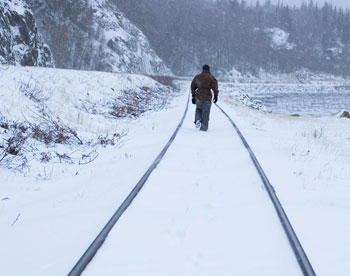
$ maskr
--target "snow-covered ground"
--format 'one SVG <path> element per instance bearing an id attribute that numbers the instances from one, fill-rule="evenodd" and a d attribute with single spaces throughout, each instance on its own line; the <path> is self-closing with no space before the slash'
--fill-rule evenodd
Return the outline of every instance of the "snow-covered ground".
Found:
<path id="1" fill-rule="evenodd" d="M 83 166 L 78 164 L 36 163 L 26 175 L 1 168 L 0 199 L 0 249 L 1 275 L 66 275 L 136 183 L 166 143 L 182 116 L 189 88 L 189 82 L 180 82 L 184 93 L 178 98 L 173 91 L 171 104 L 159 107 L 157 112 L 147 112 L 137 119 L 109 117 L 111 109 L 108 103 L 122 90 L 112 91 L 117 87 L 141 92 L 146 83 L 150 90 L 159 91 L 152 103 L 163 101 L 166 88 L 145 76 L 22 68 L 9 67 L 11 74 L 0 72 L 1 113 L 9 120 L 23 120 L 22 113 L 34 124 L 37 118 L 31 111 L 37 111 L 37 102 L 20 95 L 13 79 L 31 78 L 46 85 L 38 91 L 51 91 L 41 99 L 54 118 L 59 117 L 61 123 L 75 129 L 81 139 L 92 139 L 101 134 L 127 131 L 127 135 L 119 138 L 116 145 L 97 148 L 98 156 L 96 160 Z M 232 127 L 214 106 L 208 133 L 197 132 L 192 125 L 194 106 L 191 105 L 185 124 L 166 156 L 134 203 L 121 219 L 96 260 L 89 268 L 86 275 L 114 275 L 115 269 L 127 275 L 147 275 L 143 268 L 150 269 L 152 275 L 233 275 L 301 275 L 274 211 L 249 159 Z M 239 101 L 229 85 L 222 85 L 219 99 L 221 106 L 230 114 L 246 137 L 275 189 L 318 275 L 348 275 L 350 250 L 350 169 L 350 120 L 332 117 L 314 118 L 265 113 L 240 103 L 248 99 L 240 94 Z M 51 177 L 39 178 L 37 172 L 45 169 Z M 70 146 L 75 150 L 79 145 L 59 145 L 65 150 Z M 135 259 L 141 262 L 139 266 L 135 263 Z"/>
<path id="2" fill-rule="evenodd" d="M 183 126 L 169 151 L 150 178 L 136 200 L 126 212 L 112 231 L 108 241 L 88 267 L 85 275 L 209 275 L 301 275 L 298 265 L 272 204 L 254 167 L 247 152 L 229 122 L 215 106 L 212 110 L 210 130 L 206 133 L 199 132 L 193 125 L 194 108 L 192 105 Z"/>
<path id="3" fill-rule="evenodd" d="M 66 275 L 71 267 L 145 171 L 168 139 L 169 135 L 177 125 L 180 114 L 183 110 L 183 97 L 179 99 L 178 94 L 148 77 L 136 75 L 70 71 L 64 70 L 10 67 L 1 73 L 1 113 L 9 120 L 24 120 L 24 116 L 33 123 L 40 123 L 31 111 L 37 111 L 37 101 L 33 101 L 25 95 L 21 95 L 16 85 L 21 79 L 28 80 L 28 74 L 42 89 L 40 95 L 45 94 L 39 104 L 44 105 L 52 116 L 72 128 L 85 139 L 94 139 L 98 136 L 127 131 L 127 136 L 120 137 L 115 146 L 100 147 L 83 145 L 95 149 L 99 154 L 95 161 L 82 165 L 72 162 L 55 162 L 41 163 L 40 160 L 31 160 L 26 171 L 10 170 L 1 165 L 0 200 L 0 233 L 1 245 L 0 249 L 1 275 Z M 138 92 L 140 97 L 145 93 L 150 93 L 144 88 L 151 89 L 154 98 L 150 99 L 149 108 L 157 108 L 160 102 L 172 100 L 172 105 L 161 105 L 162 112 L 144 112 L 141 118 L 117 118 L 109 115 L 109 105 L 120 95 L 123 90 Z M 80 145 L 74 144 L 65 145 L 55 144 L 46 145 L 34 140 L 40 150 L 61 151 L 71 153 L 80 150 Z M 80 106 L 84 103 L 90 103 L 94 107 L 93 112 Z M 121 99 L 121 106 L 126 103 Z"/>
<path id="4" fill-rule="evenodd" d="M 350 270 L 350 264 L 348 260 L 350 253 L 350 239 L 348 234 L 350 229 L 350 119 L 331 117 L 314 118 L 310 117 L 296 117 L 278 114 L 270 114 L 253 110 L 238 103 L 231 95 L 230 91 L 223 91 L 222 98 L 223 105 L 236 122 L 247 139 L 275 189 L 316 271 L 316 275 L 347 275 Z"/>

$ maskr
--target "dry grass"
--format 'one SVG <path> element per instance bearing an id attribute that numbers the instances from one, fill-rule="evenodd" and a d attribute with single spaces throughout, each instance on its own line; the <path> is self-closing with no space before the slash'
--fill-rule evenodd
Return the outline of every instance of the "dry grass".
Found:
<path id="1" fill-rule="evenodd" d="M 132 118 L 136 118 L 138 117 L 147 111 L 161 109 L 166 105 L 168 98 L 158 92 L 156 94 L 147 87 L 142 87 L 140 91 L 127 90 L 129 91 L 122 91 L 122 95 L 115 99 L 111 107 L 110 115 L 119 118 L 123 118 L 127 117 Z"/>
<path id="2" fill-rule="evenodd" d="M 48 98 L 44 96 L 44 94 L 41 86 L 39 85 L 37 81 L 34 81 L 31 77 L 27 82 L 21 81 L 19 81 L 18 86 L 19 91 L 24 95 L 34 102 L 37 103 L 41 103 L 47 100 Z"/>

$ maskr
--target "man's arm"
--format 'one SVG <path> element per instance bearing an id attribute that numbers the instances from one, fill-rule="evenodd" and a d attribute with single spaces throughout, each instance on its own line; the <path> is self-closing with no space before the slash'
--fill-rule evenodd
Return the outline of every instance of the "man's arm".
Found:
<path id="1" fill-rule="evenodd" d="M 212 89 L 214 93 L 214 97 L 215 96 L 217 97 L 219 92 L 218 87 L 218 82 L 214 76 L 213 78 L 211 90 Z"/>
<path id="2" fill-rule="evenodd" d="M 195 96 L 195 92 L 198 88 L 197 81 L 196 82 L 196 77 L 195 77 L 192 82 L 191 85 L 191 92 L 193 97 Z"/>

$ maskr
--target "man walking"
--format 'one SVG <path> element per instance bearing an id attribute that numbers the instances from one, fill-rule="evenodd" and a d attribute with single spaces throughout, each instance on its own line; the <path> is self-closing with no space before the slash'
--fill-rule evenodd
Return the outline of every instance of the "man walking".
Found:
<path id="1" fill-rule="evenodd" d="M 210 72 L 210 68 L 208 65 L 204 65 L 202 69 L 203 69 L 202 73 L 196 76 L 191 83 L 192 103 L 196 105 L 195 120 L 195 124 L 196 128 L 200 128 L 201 131 L 206 131 L 208 130 L 210 110 L 211 109 L 212 91 L 214 92 L 214 97 L 213 102 L 216 103 L 218 99 L 218 83 L 214 76 L 212 76 Z"/>

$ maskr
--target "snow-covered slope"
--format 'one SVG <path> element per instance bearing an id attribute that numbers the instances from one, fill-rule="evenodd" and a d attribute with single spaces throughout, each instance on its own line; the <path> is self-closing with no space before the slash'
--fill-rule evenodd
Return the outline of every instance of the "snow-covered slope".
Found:
<path id="1" fill-rule="evenodd" d="M 153 50 L 148 40 L 142 32 L 125 17 L 115 4 L 108 0 L 64 0 L 60 1 L 42 0 L 27 0 L 34 11 L 40 30 L 51 47 L 58 67 L 69 69 L 75 69 L 98 70 L 114 72 L 123 72 L 138 73 L 158 75 L 169 75 L 171 72 Z"/>
<path id="2" fill-rule="evenodd" d="M 28 154 L 32 167 L 31 172 L 26 174 L 0 167 L 0 232 L 1 242 L 0 251 L 1 275 L 21 276 L 26 275 L 44 276 L 49 275 L 67 275 L 74 263 L 114 211 L 115 207 L 124 199 L 168 140 L 184 109 L 185 97 L 178 98 L 167 88 L 146 77 L 103 73 L 54 70 L 27 72 L 21 69 L 16 73 L 13 67 L 6 78 L 9 82 L 6 87 L 15 87 L 13 78 L 20 79 L 30 75 L 43 81 L 55 80 L 55 84 L 44 86 L 46 89 L 58 87 L 57 93 L 63 97 L 59 101 L 55 95 L 46 101 L 47 105 L 56 109 L 56 113 L 62 113 L 66 125 L 76 125 L 79 137 L 92 140 L 92 144 L 44 146 L 32 140 L 28 149 L 37 148 L 43 152 L 52 151 L 54 158 L 49 162 L 37 162 Z M 123 118 L 106 118 L 102 115 L 81 111 L 75 105 L 80 105 L 79 99 L 85 99 L 88 92 L 92 99 L 106 98 L 108 93 L 112 97 L 122 94 L 118 87 L 125 89 L 136 90 L 142 94 L 147 94 L 141 87 L 161 90 L 153 93 L 160 96 L 175 98 L 171 105 L 157 112 L 148 112 L 136 119 Z M 105 147 L 101 144 L 97 148 L 93 145 L 99 136 L 104 136 L 108 132 L 111 139 L 115 132 L 121 133 L 125 129 L 128 135 L 116 140 L 116 144 Z M 89 162 L 89 158 L 79 159 L 79 155 L 88 154 L 95 149 L 98 155 L 94 162 Z M 9 111 L 5 113 L 13 119 L 20 118 L 20 108 L 14 106 L 15 112 Z M 8 97 L 21 97 L 20 93 L 12 89 L 7 93 Z M 151 108 L 157 100 L 146 101 Z M 0 85 L 5 76 L 0 72 L 1 79 Z M 47 90 L 47 94 L 50 95 L 55 90 Z M 1 100 L 5 89 L 1 88 Z M 30 100 L 22 98 L 31 106 Z M 65 109 L 72 111 L 70 118 L 68 113 Z M 1 101 L 0 109 L 4 109 Z M 61 157 L 56 157 L 56 151 Z M 31 111 L 25 113 L 30 116 Z M 1 133 L 5 129 L 0 128 Z M 70 156 L 71 160 L 66 159 Z"/>
<path id="3" fill-rule="evenodd" d="M 54 64 L 50 48 L 45 44 L 37 30 L 35 20 L 31 11 L 24 1 L 25 0 L 6 0 L 4 1 L 0 1 L 0 64 L 12 64 L 28 66 L 48 66 L 52 67 Z"/>
<path id="4" fill-rule="evenodd" d="M 126 74 L 52 69 L 46 69 L 31 67 L 7 67 L 1 66 L 0 71 L 0 167 L 14 168 L 35 174 L 36 169 L 41 167 L 43 163 L 60 161 L 63 155 L 70 151 L 77 153 L 65 160 L 72 163 L 82 162 L 81 158 L 93 150 L 98 146 L 115 145 L 121 136 L 127 132 L 127 125 L 129 121 L 150 110 L 154 111 L 163 108 L 174 94 L 172 88 L 165 86 L 146 76 Z M 96 153 L 92 153 L 89 158 L 93 159 Z M 33 164 L 35 169 L 31 170 Z"/>
<path id="5" fill-rule="evenodd" d="M 165 75 L 170 74 L 170 70 L 163 64 L 163 62 L 156 54 L 153 50 L 146 36 L 121 13 L 116 6 L 105 0 L 96 0 L 91 2 L 92 3 L 92 7 L 95 11 L 94 16 L 95 23 L 102 28 L 107 44 L 106 52 L 108 59 L 108 61 L 113 71 L 121 71 L 142 73 L 149 74 L 156 74 Z"/>

